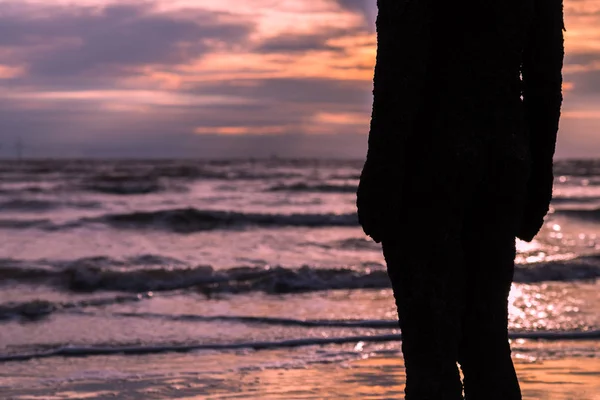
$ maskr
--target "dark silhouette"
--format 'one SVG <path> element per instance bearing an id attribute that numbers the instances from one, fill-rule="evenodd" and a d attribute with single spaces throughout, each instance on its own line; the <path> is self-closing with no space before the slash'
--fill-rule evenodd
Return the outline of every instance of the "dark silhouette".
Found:
<path id="1" fill-rule="evenodd" d="M 381 242 L 397 305 L 407 377 L 406 400 L 463 399 L 457 361 L 463 371 L 466 400 L 521 399 L 507 335 L 507 300 L 514 273 L 515 236 L 530 242 L 542 226 L 552 195 L 553 174 L 552 166 L 562 98 L 563 30 L 563 0 L 443 1 L 439 0 L 378 0 L 379 13 L 377 19 L 378 47 L 374 81 L 374 97 L 368 152 L 357 193 L 358 218 L 366 234 Z"/>

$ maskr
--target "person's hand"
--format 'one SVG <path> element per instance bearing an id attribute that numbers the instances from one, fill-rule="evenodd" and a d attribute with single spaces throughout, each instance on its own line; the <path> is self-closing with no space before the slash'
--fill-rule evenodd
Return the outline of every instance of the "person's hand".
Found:
<path id="1" fill-rule="evenodd" d="M 553 181 L 554 179 L 551 165 L 544 169 L 534 169 L 531 174 L 527 188 L 525 203 L 519 228 L 516 236 L 523 241 L 530 242 L 540 230 L 544 223 L 544 218 L 549 210 L 550 204 L 552 197 Z"/>
<path id="2" fill-rule="evenodd" d="M 358 187 L 356 203 L 357 207 L 359 223 L 366 235 L 371 237 L 376 243 L 380 243 L 388 231 L 394 227 L 395 217 L 398 213 L 401 182 L 397 173 L 376 165 L 368 159 L 362 170 Z"/>

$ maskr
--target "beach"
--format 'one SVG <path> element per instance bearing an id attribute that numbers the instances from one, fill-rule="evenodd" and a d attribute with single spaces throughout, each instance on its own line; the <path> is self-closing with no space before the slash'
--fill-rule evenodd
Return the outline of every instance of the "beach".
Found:
<path id="1" fill-rule="evenodd" d="M 34 366 L 8 365 L 0 374 L 4 383 L 9 379 L 11 387 L 2 391 L 3 398 L 10 399 L 261 399 L 403 399 L 405 376 L 401 356 L 396 353 L 374 355 L 364 354 L 350 361 L 312 364 L 300 366 L 275 366 L 280 358 L 286 358 L 277 351 L 269 351 L 262 354 L 228 354 L 224 355 L 174 354 L 125 358 L 119 356 L 42 362 Z M 560 359 L 540 361 L 515 359 L 524 399 L 531 400 L 600 400 L 600 375 L 597 358 L 583 357 L 569 357 Z M 249 367 L 254 357 L 273 362 L 271 366 Z M 235 366 L 245 365 L 241 370 L 219 369 L 223 364 L 235 369 Z"/>
<path id="2" fill-rule="evenodd" d="M 0 162 L 0 399 L 91 399 L 246 398 L 250 399 L 401 398 L 404 379 L 395 306 L 380 246 L 365 237 L 356 219 L 355 192 L 362 162 L 358 160 L 247 160 L 208 161 L 186 160 L 49 160 Z M 509 323 L 513 352 L 525 399 L 597 399 L 600 349 L 600 161 L 558 161 L 552 209 L 541 232 L 532 243 L 517 241 L 516 270 L 509 300 Z"/>

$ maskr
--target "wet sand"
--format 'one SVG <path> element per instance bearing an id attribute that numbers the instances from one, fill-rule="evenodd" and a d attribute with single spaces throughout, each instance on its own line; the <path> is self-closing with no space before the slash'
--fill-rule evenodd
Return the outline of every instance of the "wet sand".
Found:
<path id="1" fill-rule="evenodd" d="M 213 399 L 248 398 L 259 399 L 342 399 L 346 398 L 361 399 L 403 399 L 405 376 L 401 358 L 391 357 L 389 358 L 375 358 L 352 362 L 345 366 L 321 366 L 304 370 L 296 370 L 282 371 L 272 370 L 240 376 L 240 393 L 220 393 L 207 397 Z M 600 400 L 600 360 L 590 358 L 549 361 L 538 363 L 517 363 L 524 399 L 537 400 Z"/>
<path id="2" fill-rule="evenodd" d="M 403 399 L 405 376 L 401 358 L 398 354 L 340 362 L 310 364 L 302 367 L 280 366 L 261 368 L 236 368 L 248 357 L 253 358 L 260 354 L 201 355 L 185 354 L 166 354 L 153 356 L 129 357 L 116 356 L 85 359 L 47 360 L 10 366 L 0 374 L 0 392 L 3 399 L 265 399 L 289 400 L 300 399 Z M 564 359 L 532 362 L 515 360 L 523 392 L 523 398 L 531 400 L 600 400 L 600 362 L 597 358 L 573 357 Z M 40 379 L 35 373 L 48 374 L 57 370 L 59 364 L 64 366 L 62 377 Z M 264 356 L 277 359 L 279 355 L 275 352 Z"/>

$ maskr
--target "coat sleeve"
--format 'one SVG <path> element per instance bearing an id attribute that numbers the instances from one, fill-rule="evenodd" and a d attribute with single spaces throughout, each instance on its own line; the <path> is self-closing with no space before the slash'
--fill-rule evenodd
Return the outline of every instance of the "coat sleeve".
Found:
<path id="1" fill-rule="evenodd" d="M 432 10 L 431 5 L 432 0 L 378 0 L 377 33 L 377 52 L 373 88 L 373 103 L 369 135 L 367 156 L 361 173 L 356 200 L 359 222 L 365 233 L 379 243 L 388 229 L 396 227 L 402 192 L 402 177 L 404 170 L 405 150 L 405 142 L 412 132 L 413 124 L 422 102 L 427 68 L 430 59 Z"/>
<path id="2" fill-rule="evenodd" d="M 531 241 L 543 225 L 543 220 L 548 211 L 552 197 L 553 177 L 553 162 L 562 101 L 562 72 L 564 53 L 564 42 L 563 35 L 564 25 L 562 0 L 536 0 L 534 17 L 527 46 L 524 51 L 522 64 L 523 100 L 529 133 L 529 144 L 531 159 L 531 171 L 527 189 L 527 195 L 520 229 L 516 236 L 526 241 Z"/>

